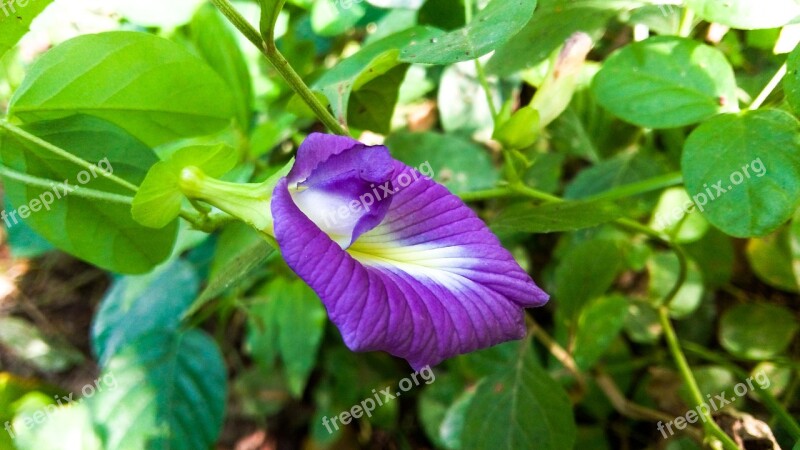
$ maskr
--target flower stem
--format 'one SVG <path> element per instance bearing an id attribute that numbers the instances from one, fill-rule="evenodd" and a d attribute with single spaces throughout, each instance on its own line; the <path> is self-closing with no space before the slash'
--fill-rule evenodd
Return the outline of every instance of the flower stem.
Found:
<path id="1" fill-rule="evenodd" d="M 687 6 L 684 6 L 679 26 L 679 36 L 684 37 L 690 36 L 693 26 L 695 16 L 693 10 Z"/>
<path id="2" fill-rule="evenodd" d="M 258 48 L 270 63 L 289 85 L 295 93 L 301 97 L 324 125 L 331 131 L 340 135 L 349 136 L 348 132 L 333 116 L 319 100 L 278 50 L 272 38 L 265 40 L 261 35 L 233 6 L 228 0 L 211 0 L 215 7 L 254 45 Z"/>
<path id="3" fill-rule="evenodd" d="M 4 166 L 0 165 L 0 173 L 3 177 L 23 183 L 28 186 L 33 186 L 47 190 L 51 190 L 55 187 L 59 188 L 72 197 L 80 197 L 115 204 L 132 205 L 133 201 L 133 197 L 101 191 L 81 186 L 73 186 L 43 178 L 33 176 L 20 172 L 14 170 Z"/>
<path id="4" fill-rule="evenodd" d="M 689 391 L 696 408 L 701 416 L 706 434 L 706 438 L 712 440 L 711 448 L 719 448 L 719 444 L 712 442 L 715 440 L 719 442 L 725 450 L 740 450 L 737 445 L 716 423 L 710 413 L 704 408 L 699 408 L 699 406 L 704 404 L 703 395 L 692 372 L 680 345 L 669 316 L 669 311 L 667 305 L 662 305 L 658 311 L 660 321 L 664 331 L 666 341 L 671 354 L 681 376 Z"/>
<path id="5" fill-rule="evenodd" d="M 3 120 L 0 123 L 0 127 L 21 138 L 39 146 L 44 149 L 83 168 L 99 174 L 105 178 L 125 188 L 134 192 L 138 191 L 138 186 L 131 183 L 106 171 L 98 166 L 87 161 L 24 130 Z"/>
<path id="6" fill-rule="evenodd" d="M 682 175 L 679 171 L 651 178 L 638 182 L 623 185 L 584 199 L 585 201 L 602 200 L 616 200 L 624 198 L 631 197 L 679 185 L 683 183 Z"/>
<path id="7" fill-rule="evenodd" d="M 779 69 L 770 81 L 761 92 L 757 97 L 751 104 L 748 109 L 751 110 L 756 110 L 761 107 L 766 100 L 769 96 L 780 83 L 787 73 L 788 67 L 785 62 Z"/>

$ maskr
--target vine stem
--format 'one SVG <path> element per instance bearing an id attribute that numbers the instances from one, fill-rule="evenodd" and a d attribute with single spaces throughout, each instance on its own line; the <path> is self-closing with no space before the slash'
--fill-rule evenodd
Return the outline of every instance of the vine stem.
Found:
<path id="1" fill-rule="evenodd" d="M 291 87 L 293 91 L 301 97 L 318 118 L 330 131 L 339 135 L 349 136 L 349 132 L 344 127 L 327 109 L 314 94 L 279 51 L 271 35 L 265 40 L 262 36 L 235 8 L 228 0 L 211 0 L 211 2 L 249 41 L 259 49 L 273 67 Z"/>
<path id="2" fill-rule="evenodd" d="M 68 195 L 74 197 L 79 197 L 111 203 L 128 205 L 132 205 L 133 201 L 133 197 L 96 190 L 80 186 L 74 186 L 59 182 L 55 182 L 51 180 L 33 176 L 20 172 L 16 171 L 5 166 L 0 165 L 0 173 L 3 177 L 23 183 L 29 186 L 33 186 L 48 190 L 59 188 Z"/>
<path id="3" fill-rule="evenodd" d="M 98 173 L 109 180 L 133 192 L 138 192 L 138 186 L 131 183 L 106 171 L 98 166 L 68 152 L 24 130 L 3 120 L 0 123 L 0 127 L 44 149 L 85 169 L 90 170 L 94 173 Z"/>
<path id="4" fill-rule="evenodd" d="M 475 58 L 474 61 L 477 78 L 485 94 L 488 105 L 494 122 L 496 123 L 498 117 L 498 113 L 485 72 L 479 58 Z M 464 0 L 465 24 L 468 24 L 472 21 L 473 15 L 473 0 Z"/>
<path id="5" fill-rule="evenodd" d="M 678 34 L 682 37 L 688 37 L 691 33 L 695 16 L 693 10 L 687 6 L 684 6 L 679 26 Z"/>
<path id="6" fill-rule="evenodd" d="M 658 311 L 661 324 L 664 330 L 665 337 L 667 344 L 681 376 L 689 391 L 693 401 L 698 406 L 704 404 L 703 395 L 692 372 L 681 347 L 669 316 L 669 308 L 663 304 Z M 739 450 L 738 446 L 716 423 L 710 413 L 706 408 L 696 408 L 703 418 L 703 425 L 706 432 L 707 439 L 715 439 L 721 443 L 722 447 L 727 450 Z M 712 448 L 718 448 L 720 446 L 711 444 Z"/>
<path id="7" fill-rule="evenodd" d="M 759 109 L 769 96 L 779 84 L 788 72 L 788 67 L 786 63 L 784 63 L 765 87 L 747 109 L 752 110 L 750 111 Z"/>

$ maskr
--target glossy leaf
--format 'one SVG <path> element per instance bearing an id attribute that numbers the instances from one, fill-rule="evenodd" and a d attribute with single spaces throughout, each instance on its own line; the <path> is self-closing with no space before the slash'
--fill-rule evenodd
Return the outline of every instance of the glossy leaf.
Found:
<path id="1" fill-rule="evenodd" d="M 408 44 L 401 52 L 400 59 L 406 62 L 445 65 L 478 58 L 490 52 L 506 42 L 519 32 L 530 19 L 536 6 L 536 0 L 492 0 L 485 8 L 476 14 L 472 21 L 462 28 L 427 40 L 419 40 Z"/>
<path id="2" fill-rule="evenodd" d="M 612 203 L 599 201 L 591 202 L 585 201 L 554 202 L 538 206 L 526 204 L 519 204 L 503 211 L 492 222 L 492 229 L 499 231 L 520 231 L 530 233 L 545 233 L 571 231 L 592 227 L 609 222 L 624 216 L 624 212 Z"/>
<path id="3" fill-rule="evenodd" d="M 202 61 L 173 42 L 149 34 L 136 32 L 107 32 L 74 38 L 49 51 L 36 61 L 12 99 L 9 112 L 25 121 L 60 118 L 79 113 L 84 113 L 99 117 L 116 124 L 148 144 L 153 145 L 180 138 L 213 133 L 227 126 L 234 115 L 232 98 L 224 81 Z"/>
<path id="4" fill-rule="evenodd" d="M 792 108 L 796 114 L 800 114 L 800 46 L 797 46 L 790 54 L 787 60 L 787 74 L 784 80 L 784 87 L 786 98 Z"/>
<path id="5" fill-rule="evenodd" d="M 484 379 L 478 386 L 467 413 L 462 438 L 462 448 L 466 450 L 487 448 L 511 450 L 523 448 L 535 448 L 545 450 L 556 450 L 571 448 L 575 440 L 576 428 L 572 410 L 569 400 L 562 388 L 537 363 L 530 347 L 521 349 L 517 360 L 512 366 Z"/>
<path id="6" fill-rule="evenodd" d="M 655 128 L 673 128 L 696 123 L 722 112 L 737 111 L 736 83 L 732 67 L 720 51 L 692 40 L 666 36 L 659 36 L 627 45 L 606 60 L 600 72 L 595 76 L 592 88 L 601 105 L 628 122 L 644 127 Z"/>
<path id="7" fill-rule="evenodd" d="M 177 234 L 177 221 L 157 231 L 141 226 L 131 218 L 129 204 L 107 203 L 73 194 L 54 199 L 48 211 L 41 206 L 26 219 L 29 226 L 60 249 L 103 268 L 123 273 L 141 273 L 149 270 L 169 256 Z M 29 132 L 86 160 L 97 163 L 105 159 L 115 175 L 135 184 L 140 184 L 147 170 L 158 160 L 155 154 L 147 147 L 116 126 L 98 119 L 86 116 L 75 116 L 66 119 L 36 123 L 26 127 Z M 8 135 L 0 135 L 0 157 L 5 165 L 20 172 L 56 182 L 68 181 L 70 187 L 83 187 L 81 180 L 87 181 L 84 188 L 128 196 L 133 193 L 66 160 L 56 157 L 35 145 Z M 38 201 L 63 193 L 63 188 L 45 189 L 5 179 L 6 194 L 14 205 L 31 205 L 34 200 Z"/>
<path id="8" fill-rule="evenodd" d="M 776 232 L 763 238 L 751 239 L 747 244 L 746 253 L 749 264 L 758 278 L 771 286 L 781 290 L 800 294 L 800 285 L 793 269 L 796 263 L 792 253 L 791 230 L 786 226 Z"/>
<path id="9" fill-rule="evenodd" d="M 756 360 L 770 358 L 778 355 L 784 351 L 793 340 L 800 328 L 795 314 L 790 310 L 784 307 L 765 303 L 747 303 L 735 306 L 723 313 L 719 329 L 719 339 L 722 346 L 731 353 L 739 357 Z"/>
<path id="10" fill-rule="evenodd" d="M 614 241 L 597 239 L 579 243 L 571 247 L 557 267 L 555 274 L 556 295 L 557 303 L 565 318 L 570 319 L 575 318 L 583 307 L 591 300 L 600 296 L 610 287 L 621 269 L 621 250 Z"/>
<path id="11" fill-rule="evenodd" d="M 760 110 L 738 114 L 721 115 L 706 122 L 696 129 L 687 140 L 681 162 L 686 188 L 698 208 L 711 223 L 730 235 L 738 237 L 765 236 L 790 219 L 800 204 L 800 123 L 788 113 L 775 110 Z"/>
<path id="12" fill-rule="evenodd" d="M 616 295 L 601 297 L 588 304 L 579 317 L 574 346 L 574 356 L 576 363 L 581 370 L 588 370 L 602 357 L 623 328 L 628 311 L 629 301 L 624 297 Z"/>
<path id="13" fill-rule="evenodd" d="M 27 33 L 32 22 L 53 0 L 17 0 L 4 2 L 0 6 L 0 44 L 0 57 L 16 45 L 19 40 Z"/>

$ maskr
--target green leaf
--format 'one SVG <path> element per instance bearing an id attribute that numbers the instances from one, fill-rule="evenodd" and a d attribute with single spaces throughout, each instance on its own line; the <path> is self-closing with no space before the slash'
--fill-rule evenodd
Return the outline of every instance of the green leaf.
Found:
<path id="1" fill-rule="evenodd" d="M 672 252 L 664 252 L 653 253 L 647 264 L 650 281 L 648 288 L 649 297 L 656 304 L 661 304 L 674 287 L 679 277 L 680 264 L 677 256 Z M 701 305 L 704 289 L 702 275 L 693 261 L 689 260 L 686 278 L 683 284 L 669 304 L 670 316 L 677 318 L 683 318 L 694 312 Z"/>
<path id="2" fill-rule="evenodd" d="M 563 316 L 569 320 L 575 318 L 583 307 L 591 300 L 600 296 L 612 285 L 622 267 L 622 252 L 617 243 L 611 240 L 596 239 L 577 243 L 569 249 L 556 268 L 555 275 L 556 297 Z"/>
<path id="3" fill-rule="evenodd" d="M 0 58 L 4 56 L 8 50 L 14 47 L 21 38 L 27 33 L 32 22 L 53 0 L 12 0 L 0 3 L 0 10 L 4 14 L 0 14 Z"/>
<path id="4" fill-rule="evenodd" d="M 410 42 L 427 39 L 436 35 L 438 31 L 425 27 L 414 27 L 388 36 L 367 45 L 353 55 L 344 60 L 328 71 L 318 80 L 314 83 L 313 87 L 325 94 L 337 119 L 346 123 L 347 119 L 346 114 L 351 111 L 350 107 L 351 93 L 367 86 L 373 91 L 377 88 L 371 82 L 380 80 L 383 76 L 394 72 L 397 67 L 408 67 L 398 60 L 398 49 Z M 392 82 L 393 89 L 383 88 L 378 90 L 388 92 L 396 98 L 399 87 L 399 83 Z M 391 77 L 387 80 L 394 80 L 397 76 L 395 72 L 394 78 Z M 357 104 L 361 107 L 365 105 L 362 101 Z M 362 100 L 375 100 L 368 98 Z M 393 102 L 390 109 L 393 110 Z M 377 105 L 366 105 L 371 107 Z"/>
<path id="5" fill-rule="evenodd" d="M 147 275 L 122 277 L 116 281 L 104 297 L 92 325 L 92 347 L 100 365 L 104 366 L 111 358 L 132 342 L 144 335 L 154 332 L 168 332 L 178 330 L 182 316 L 196 295 L 200 281 L 191 265 L 179 259 Z"/>
<path id="6" fill-rule="evenodd" d="M 253 305 L 250 312 L 247 341 L 249 349 L 255 360 L 265 368 L 270 368 L 279 354 L 284 364 L 291 393 L 296 397 L 301 398 L 310 374 L 316 363 L 318 350 L 326 321 L 326 316 L 324 308 L 316 295 L 306 284 L 297 279 L 290 281 L 283 278 L 276 278 L 261 291 L 267 297 L 262 301 Z"/>
<path id="7" fill-rule="evenodd" d="M 179 184 L 181 172 L 184 168 L 192 166 L 199 168 L 203 173 L 211 177 L 218 178 L 232 169 L 238 161 L 238 155 L 235 149 L 225 144 L 212 145 L 196 145 L 183 148 L 171 155 L 167 160 L 156 163 L 148 172 L 134 198 L 131 213 L 134 220 L 147 227 L 156 228 L 161 228 L 172 222 L 179 216 L 184 197 Z"/>
<path id="8" fill-rule="evenodd" d="M 540 119 L 539 112 L 534 108 L 529 105 L 518 110 L 506 121 L 498 126 L 495 130 L 493 138 L 501 143 L 505 149 L 523 149 L 533 145 L 539 136 L 540 126 Z"/>
<path id="9" fill-rule="evenodd" d="M 529 345 L 526 341 L 513 367 L 503 367 L 494 375 L 488 377 L 479 384 L 467 412 L 461 441 L 463 450 L 494 449 L 514 450 L 524 448 L 535 448 L 541 450 L 560 450 L 572 448 L 577 433 L 571 405 L 565 392 L 536 361 Z"/>
<path id="10" fill-rule="evenodd" d="M 352 94 L 348 109 L 348 115 L 349 125 L 358 129 L 370 130 L 385 135 L 391 131 L 391 121 L 399 95 L 399 91 L 409 66 L 404 64 L 393 68 L 386 73 L 357 88 Z M 358 79 L 355 86 L 359 86 Z"/>
<path id="11" fill-rule="evenodd" d="M 32 428 L 28 428 L 24 419 L 28 419 L 30 423 L 37 424 L 30 415 L 20 415 L 13 422 L 17 435 L 12 448 L 19 450 L 72 450 L 76 449 L 87 450 L 109 450 L 108 448 L 104 448 L 100 439 L 93 431 L 91 412 L 88 405 L 82 403 L 66 408 L 57 408 L 43 423 Z"/>
<path id="12" fill-rule="evenodd" d="M 404 62 L 444 65 L 478 58 L 492 51 L 509 40 L 522 29 L 530 19 L 536 6 L 536 0 L 491 0 L 491 2 L 473 18 L 472 22 L 461 28 L 431 39 L 411 42 L 401 51 L 400 58 Z"/>
<path id="13" fill-rule="evenodd" d="M 210 4 L 205 4 L 199 8 L 191 22 L 191 38 L 203 58 L 218 74 L 227 84 L 229 92 L 232 98 L 235 111 L 235 116 L 241 130 L 247 132 L 251 126 L 253 111 L 253 94 L 250 73 L 236 37 L 227 22 L 214 6 Z"/>
<path id="14" fill-rule="evenodd" d="M 188 312 L 194 312 L 208 301 L 222 294 L 227 290 L 240 285 L 260 268 L 262 268 L 267 259 L 274 254 L 275 250 L 260 234 L 254 231 L 252 227 L 242 222 L 237 222 L 225 227 L 219 237 L 217 248 L 210 270 L 209 279 L 205 288 Z"/>
<path id="15" fill-rule="evenodd" d="M 605 353 L 623 328 L 628 311 L 629 302 L 627 298 L 617 295 L 601 297 L 588 304 L 579 316 L 574 345 L 574 357 L 577 365 L 580 369 L 585 371 L 591 368 Z"/>
<path id="16" fill-rule="evenodd" d="M 75 256 L 105 269 L 123 273 L 144 273 L 165 260 L 170 254 L 177 235 L 177 221 L 158 231 L 143 227 L 131 218 L 129 205 L 100 202 L 73 194 L 63 197 L 63 188 L 47 189 L 31 186 L 5 178 L 6 197 L 15 205 L 33 206 L 32 202 L 56 197 L 48 209 L 31 213 L 25 222 L 35 231 L 59 248 Z M 134 184 L 140 184 L 147 170 L 158 160 L 155 154 L 147 147 L 119 128 L 102 120 L 86 116 L 75 116 L 60 120 L 40 122 L 26 127 L 27 131 L 81 158 L 113 170 L 113 174 Z M 34 176 L 58 182 L 69 181 L 69 186 L 80 188 L 89 174 L 86 188 L 116 194 L 130 195 L 131 192 L 100 176 L 95 176 L 75 164 L 59 158 L 35 145 L 8 135 L 0 135 L 0 159 L 8 168 Z"/>
<path id="17" fill-rule="evenodd" d="M 492 229 L 499 231 L 518 231 L 530 233 L 545 233 L 571 231 L 592 227 L 615 220 L 624 216 L 624 212 L 611 202 L 597 201 L 570 201 L 568 202 L 549 203 L 539 206 L 535 206 L 528 204 L 521 204 L 515 205 L 501 212 L 492 222 Z"/>
<path id="18" fill-rule="evenodd" d="M 285 0 L 259 0 L 261 11 L 260 29 L 262 36 L 266 39 L 275 38 L 274 33 L 275 28 L 280 12 L 284 6 Z"/>
<path id="19" fill-rule="evenodd" d="M 763 0 L 756 2 L 749 0 L 727 0 L 723 2 L 718 0 L 687 0 L 686 5 L 696 12 L 698 16 L 707 21 L 723 24 L 733 28 L 744 29 L 761 29 L 776 28 L 790 23 L 800 16 L 800 4 L 795 0 Z"/>
<path id="20" fill-rule="evenodd" d="M 686 188 L 698 208 L 711 223 L 729 235 L 740 237 L 764 236 L 775 230 L 792 216 L 800 204 L 800 123 L 788 113 L 776 110 L 759 110 L 719 116 L 704 123 L 691 134 L 686 142 L 681 162 Z"/>
<path id="21" fill-rule="evenodd" d="M 642 2 L 626 0 L 539 0 L 539 8 L 534 12 L 533 16 L 516 36 L 498 48 L 487 66 L 487 71 L 503 76 L 507 76 L 522 69 L 534 67 L 546 59 L 574 33 L 580 31 L 590 34 L 594 39 L 600 37 L 607 22 L 621 10 L 641 6 Z"/>
<path id="22" fill-rule="evenodd" d="M 732 239 L 720 231 L 713 228 L 701 239 L 684 247 L 691 258 L 696 261 L 702 273 L 704 281 L 709 289 L 713 290 L 730 282 L 733 274 L 733 269 L 735 257 Z"/>
<path id="23" fill-rule="evenodd" d="M 148 144 L 154 145 L 181 138 L 213 133 L 227 126 L 234 114 L 232 97 L 225 82 L 202 61 L 171 41 L 149 34 L 137 32 L 108 32 L 76 37 L 47 52 L 34 63 L 24 81 L 11 100 L 10 113 L 28 122 L 37 120 L 61 118 L 78 113 L 84 113 L 103 118 L 118 125 Z"/>
<path id="24" fill-rule="evenodd" d="M 790 345 L 800 327 L 793 311 L 781 306 L 763 303 L 748 303 L 735 306 L 723 313 L 719 328 L 719 339 L 722 346 L 731 353 L 739 357 L 755 360 L 760 360 L 774 357 L 782 353 Z"/>
<path id="25" fill-rule="evenodd" d="M 736 82 L 732 68 L 720 51 L 696 41 L 670 36 L 659 36 L 627 45 L 607 59 L 593 81 L 592 89 L 601 105 L 628 122 L 647 128 L 672 128 L 694 124 L 722 112 L 737 111 Z"/>
<path id="26" fill-rule="evenodd" d="M 501 177 L 494 167 L 486 151 L 472 142 L 459 137 L 430 132 L 420 133 L 398 132 L 389 136 L 385 143 L 395 157 L 410 166 L 418 169 L 422 175 L 431 177 L 438 182 L 444 184 L 451 192 L 458 193 L 466 192 L 494 187 Z"/>
<path id="27" fill-rule="evenodd" d="M 790 245 L 792 257 L 792 266 L 797 284 L 800 285 L 800 211 L 798 211 L 793 218 L 791 226 Z"/>
<path id="28" fill-rule="evenodd" d="M 682 243 L 694 242 L 702 238 L 709 228 L 709 224 L 695 207 L 684 188 L 675 187 L 664 191 L 653 213 L 650 225 L 653 229 L 667 233 L 675 242 Z"/>
<path id="29" fill-rule="evenodd" d="M 225 365 L 216 343 L 201 330 L 179 331 L 161 331 L 142 335 L 122 349 L 109 362 L 105 373 L 115 379 L 115 386 L 88 400 L 96 428 L 101 431 L 105 450 L 123 450 L 141 448 L 172 450 L 193 450 L 210 448 L 217 441 L 222 427 L 227 393 Z"/>
<path id="30" fill-rule="evenodd" d="M 800 46 L 797 46 L 790 54 L 787 60 L 787 74 L 784 80 L 784 87 L 786 98 L 789 103 L 796 114 L 800 114 Z"/>
<path id="31" fill-rule="evenodd" d="M 345 7 L 345 2 L 338 0 L 318 0 L 313 2 L 311 9 L 311 25 L 314 31 L 320 36 L 329 37 L 337 36 L 343 34 L 354 27 L 366 13 L 366 9 L 364 5 L 354 0 L 347 0 L 349 7 Z"/>
<path id="32" fill-rule="evenodd" d="M 760 280 L 778 289 L 794 293 L 800 293 L 800 285 L 793 269 L 794 263 L 792 252 L 791 231 L 787 226 L 774 233 L 763 238 L 752 239 L 748 241 L 746 250 L 747 258 L 753 271 Z"/>

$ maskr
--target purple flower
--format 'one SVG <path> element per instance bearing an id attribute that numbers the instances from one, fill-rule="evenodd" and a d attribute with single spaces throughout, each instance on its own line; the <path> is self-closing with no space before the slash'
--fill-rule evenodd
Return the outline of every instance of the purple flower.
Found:
<path id="1" fill-rule="evenodd" d="M 524 308 L 544 305 L 548 298 L 484 224 L 460 199 L 419 171 L 393 159 L 384 146 L 367 146 L 347 137 L 313 134 L 300 146 L 293 169 L 275 187 L 271 205 L 275 235 L 286 263 L 319 295 L 332 321 L 337 325 L 347 346 L 354 351 L 382 350 L 408 360 L 414 369 L 436 364 L 450 357 L 525 336 Z"/>

